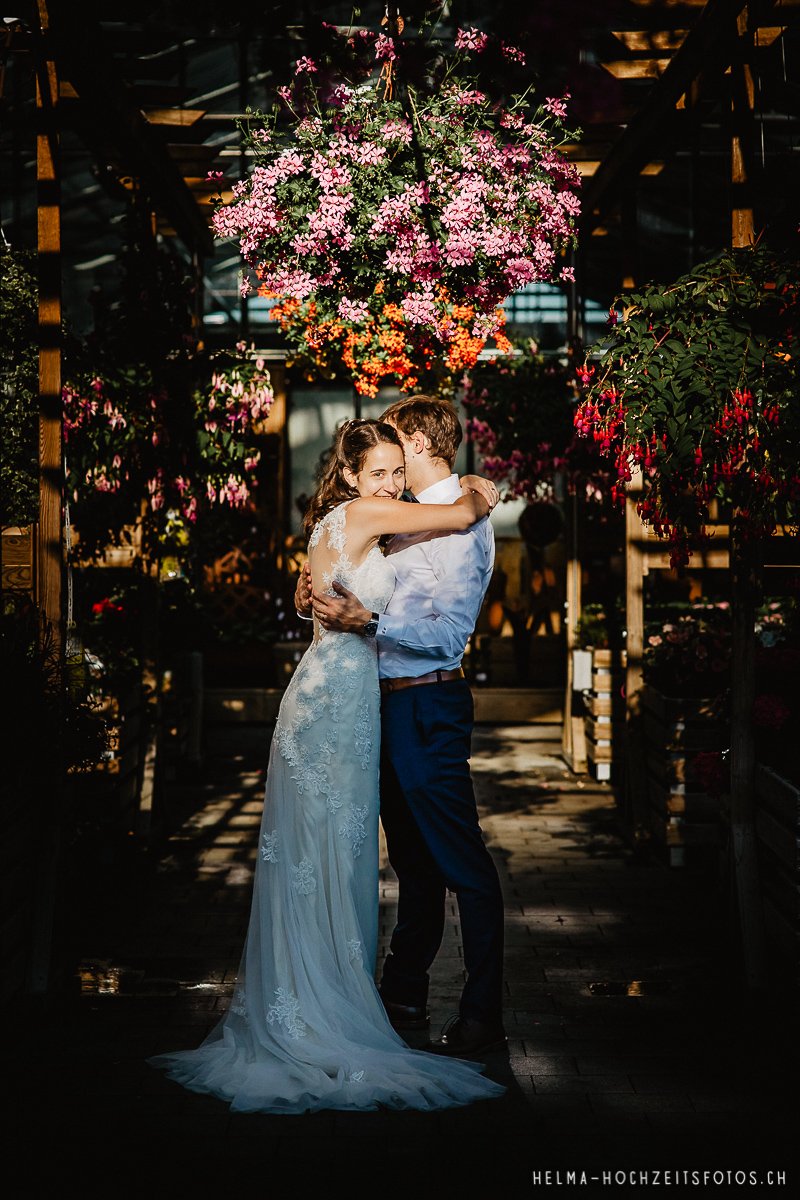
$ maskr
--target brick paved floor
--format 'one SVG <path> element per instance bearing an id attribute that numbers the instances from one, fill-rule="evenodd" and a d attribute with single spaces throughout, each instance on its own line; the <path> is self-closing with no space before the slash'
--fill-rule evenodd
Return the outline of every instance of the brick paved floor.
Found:
<path id="1" fill-rule="evenodd" d="M 554 727 L 478 727 L 472 760 L 485 833 L 499 870 L 506 902 L 507 1052 L 487 1056 L 487 1073 L 509 1086 L 503 1100 L 444 1113 L 313 1114 L 295 1117 L 232 1115 L 223 1103 L 185 1091 L 143 1063 L 148 1054 L 197 1044 L 226 1007 L 246 925 L 266 759 L 265 732 L 244 733 L 237 753 L 211 758 L 201 782 L 172 789 L 173 812 L 185 814 L 156 864 L 99 870 L 91 916 L 73 934 L 91 988 L 40 1019 L 22 1020 L 11 1038 L 9 1057 L 17 1134 L 38 1149 L 27 1157 L 28 1179 L 75 1177 L 83 1194 L 213 1195 L 222 1187 L 303 1198 L 333 1191 L 500 1197 L 645 1194 L 650 1188 L 557 1185 L 555 1171 L 586 1171 L 589 1177 L 635 1168 L 787 1171 L 787 1188 L 749 1185 L 752 1196 L 797 1192 L 797 1095 L 793 997 L 777 988 L 757 1007 L 744 1000 L 723 896 L 707 881 L 633 854 L 622 838 L 610 789 L 569 772 L 560 760 Z M 457 913 L 451 900 L 445 942 L 435 967 L 431 997 L 434 1028 L 454 1012 L 463 977 Z M 381 885 L 381 936 L 384 946 L 393 924 L 396 881 L 384 862 Z M 596 984 L 611 992 L 643 980 L 645 995 L 597 994 Z M 672 1184 L 669 1194 L 702 1194 L 706 1188 Z M 740 1189 L 725 1183 L 707 1190 L 717 1195 Z"/>

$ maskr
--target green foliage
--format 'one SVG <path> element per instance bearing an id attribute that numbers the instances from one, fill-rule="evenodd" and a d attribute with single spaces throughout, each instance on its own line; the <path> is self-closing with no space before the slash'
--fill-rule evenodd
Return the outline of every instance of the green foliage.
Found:
<path id="1" fill-rule="evenodd" d="M 35 258 L 32 252 L 11 250 L 4 245 L 0 250 L 0 416 L 3 450 L 0 466 L 0 525 L 28 525 L 36 520 L 38 515 L 38 373 L 37 335 L 38 291 L 34 274 Z"/>
<path id="2" fill-rule="evenodd" d="M 576 429 L 616 461 L 620 498 L 636 464 L 642 468 L 646 488 L 639 512 L 659 535 L 672 539 L 675 561 L 685 561 L 690 536 L 703 532 L 712 499 L 717 499 L 737 511 L 742 527 L 756 535 L 771 532 L 778 523 L 796 524 L 800 518 L 800 392 L 798 376 L 798 302 L 800 263 L 795 254 L 758 248 L 729 251 L 665 288 L 652 285 L 617 299 L 624 318 L 593 351 L 594 364 L 580 372 L 587 391 L 576 415 Z"/>
<path id="3" fill-rule="evenodd" d="M 482 459 L 481 470 L 506 487 L 504 499 L 523 497 L 530 500 L 549 498 L 554 494 L 556 475 L 563 474 L 570 489 L 578 488 L 591 500 L 601 499 L 607 492 L 608 471 L 598 452 L 574 435 L 573 418 L 577 390 L 573 370 L 565 359 L 540 353 L 534 341 L 515 341 L 512 352 L 479 362 L 466 373 L 463 403 L 470 413 L 466 429 Z"/>

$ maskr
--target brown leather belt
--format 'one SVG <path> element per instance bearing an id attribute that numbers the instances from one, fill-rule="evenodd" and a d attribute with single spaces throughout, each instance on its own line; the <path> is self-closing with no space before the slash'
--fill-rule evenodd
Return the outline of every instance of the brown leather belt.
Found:
<path id="1" fill-rule="evenodd" d="M 413 686 L 431 684 L 465 678 L 463 669 L 459 667 L 455 669 L 440 669 L 415 677 L 384 678 L 380 680 L 380 688 L 382 695 Z"/>

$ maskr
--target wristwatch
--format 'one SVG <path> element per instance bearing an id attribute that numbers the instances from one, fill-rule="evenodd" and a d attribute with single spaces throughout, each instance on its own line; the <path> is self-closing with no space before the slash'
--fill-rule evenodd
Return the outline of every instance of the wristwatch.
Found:
<path id="1" fill-rule="evenodd" d="M 366 637 L 374 637 L 377 633 L 379 618 L 379 614 L 376 612 L 372 612 L 370 618 L 362 627 L 361 633 Z"/>

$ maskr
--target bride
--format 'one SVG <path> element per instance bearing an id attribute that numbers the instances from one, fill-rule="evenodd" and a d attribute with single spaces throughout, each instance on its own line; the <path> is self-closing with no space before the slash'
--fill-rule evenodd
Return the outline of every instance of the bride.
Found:
<path id="1" fill-rule="evenodd" d="M 378 812 L 380 700 L 375 639 L 354 634 L 327 632 L 315 621 L 313 640 L 284 693 L 272 741 L 249 927 L 232 1002 L 226 1015 L 198 1048 L 148 1059 L 190 1090 L 211 1093 L 229 1102 L 233 1111 L 293 1113 L 323 1109 L 446 1108 L 501 1095 L 505 1088 L 482 1077 L 481 1065 L 410 1049 L 391 1027 L 374 982 L 378 919 Z M 373 420 L 354 420 L 342 426 L 306 518 L 310 567 L 315 584 L 331 592 L 334 579 L 357 593 L 367 607 L 382 613 L 395 586 L 394 569 L 381 552 L 378 540 L 386 534 L 463 530 L 489 513 L 485 498 L 469 491 L 453 504 L 412 504 L 397 500 L 405 485 L 402 443 L 392 426 Z"/>

